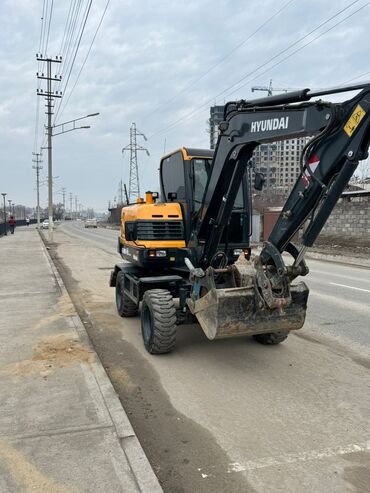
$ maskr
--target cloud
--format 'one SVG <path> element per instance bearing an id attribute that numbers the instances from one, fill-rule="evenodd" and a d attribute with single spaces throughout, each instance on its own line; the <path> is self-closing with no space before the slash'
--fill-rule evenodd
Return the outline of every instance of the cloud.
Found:
<path id="1" fill-rule="evenodd" d="M 126 158 L 122 159 L 121 150 L 128 142 L 131 122 L 135 121 L 140 129 L 151 137 L 145 145 L 150 148 L 151 157 L 139 156 L 140 175 L 143 192 L 148 188 L 158 188 L 157 168 L 165 145 L 167 151 L 182 145 L 205 147 L 209 146 L 206 122 L 209 116 L 209 103 L 223 103 L 226 95 L 216 95 L 252 71 L 245 81 L 246 85 L 227 96 L 233 98 L 251 98 L 251 85 L 267 85 L 271 77 L 275 86 L 296 88 L 335 85 L 367 71 L 369 7 L 318 39 L 291 57 L 273 67 L 284 55 L 256 71 L 258 67 L 349 3 L 344 0 L 330 2 L 299 0 L 294 1 L 243 44 L 247 37 L 287 2 L 271 0 L 230 1 L 192 0 L 184 2 L 141 0 L 110 2 L 108 10 L 85 67 L 67 106 L 58 118 L 60 122 L 98 111 L 100 116 L 86 122 L 92 128 L 54 137 L 54 175 L 60 175 L 58 185 L 77 195 L 84 205 L 103 209 L 114 196 L 121 176 L 127 181 L 128 167 Z M 0 155 L 2 162 L 12 163 L 2 175 L 2 186 L 16 200 L 32 206 L 35 201 L 32 161 L 37 83 L 35 75 L 37 68 L 35 55 L 39 48 L 40 24 L 43 3 L 38 0 L 6 1 L 0 4 L 0 18 L 5 19 L 0 36 L 0 84 L 2 99 L 0 106 Z M 65 96 L 69 96 L 107 1 L 97 0 L 92 3 L 91 13 Z M 59 54 L 70 2 L 54 2 L 54 12 L 51 24 L 48 55 Z M 40 97 L 39 146 L 44 135 L 45 111 L 44 102 Z M 163 131 L 178 119 L 183 119 L 181 123 Z M 352 11 L 364 2 L 360 1 L 347 12 Z M 46 204 L 46 196 L 43 190 L 42 199 Z M 208 70 L 223 58 L 222 63 Z M 323 32 L 331 23 L 317 31 Z M 68 73 L 61 71 L 65 81 Z M 239 48 L 227 56 L 240 43 Z"/>

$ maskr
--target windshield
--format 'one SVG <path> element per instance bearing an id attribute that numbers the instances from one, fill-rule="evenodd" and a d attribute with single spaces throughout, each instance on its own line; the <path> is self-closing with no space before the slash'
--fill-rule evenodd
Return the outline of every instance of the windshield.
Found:
<path id="1" fill-rule="evenodd" d="M 193 201 L 194 203 L 193 208 L 194 212 L 198 212 L 201 206 L 206 188 L 209 174 L 211 169 L 211 160 L 205 159 L 192 159 L 193 174 Z M 234 209 L 244 209 L 242 186 L 240 186 L 237 196 L 235 200 Z"/>

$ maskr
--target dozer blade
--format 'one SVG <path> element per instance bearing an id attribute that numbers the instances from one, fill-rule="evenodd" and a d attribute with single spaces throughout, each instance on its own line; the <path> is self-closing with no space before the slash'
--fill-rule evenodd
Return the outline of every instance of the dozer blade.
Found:
<path id="1" fill-rule="evenodd" d="M 212 340 L 220 338 L 233 337 L 275 332 L 298 330 L 304 325 L 309 291 L 304 281 L 295 285 L 290 287 L 292 300 L 290 304 L 280 308 L 271 309 L 261 302 L 253 288 L 240 287 L 223 289 L 214 288 L 198 300 L 194 301 L 189 298 L 188 303 L 190 310 L 197 318 L 207 337 Z"/>

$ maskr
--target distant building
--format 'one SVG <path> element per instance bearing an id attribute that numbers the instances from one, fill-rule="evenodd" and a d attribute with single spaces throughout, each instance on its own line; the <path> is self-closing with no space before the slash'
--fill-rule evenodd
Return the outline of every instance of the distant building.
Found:
<path id="1" fill-rule="evenodd" d="M 223 116 L 224 106 L 222 105 L 217 105 L 210 107 L 210 109 L 209 130 L 210 138 L 210 149 L 215 149 L 216 143 L 217 143 L 218 133 L 218 124 L 223 120 Z"/>
<path id="2" fill-rule="evenodd" d="M 255 169 L 264 173 L 266 177 L 266 188 L 275 190 L 282 193 L 286 193 L 290 191 L 300 173 L 300 157 L 303 149 L 309 139 L 308 137 L 303 137 L 265 144 L 258 146 L 253 154 L 252 161 Z"/>

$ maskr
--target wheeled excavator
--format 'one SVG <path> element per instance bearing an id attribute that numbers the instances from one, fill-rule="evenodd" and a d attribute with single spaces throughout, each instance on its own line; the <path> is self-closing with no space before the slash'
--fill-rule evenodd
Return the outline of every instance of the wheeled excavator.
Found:
<path id="1" fill-rule="evenodd" d="M 308 89 L 252 100 L 231 101 L 226 104 L 215 151 L 182 148 L 163 157 L 160 164 L 160 195 L 148 191 L 145 198 L 122 208 L 121 234 L 118 240 L 118 249 L 125 262 L 116 265 L 111 273 L 110 286 L 115 287 L 117 311 L 121 317 L 137 316 L 141 302 L 141 325 L 144 344 L 148 352 L 156 354 L 171 352 L 175 345 L 177 326 L 182 323 L 197 322 L 209 339 L 252 335 L 261 344 L 278 344 L 286 339 L 290 331 L 299 329 L 304 325 L 309 291 L 305 283 L 296 279 L 307 275 L 309 271 L 304 258 L 307 248 L 312 246 L 360 161 L 367 158 L 370 139 L 370 83 L 315 91 Z M 264 177 L 252 168 L 252 154 L 259 144 L 310 136 L 300 158 L 300 174 L 267 241 L 258 255 L 252 253 L 250 247 L 252 202 L 252 182 L 260 190 Z M 357 95 L 341 103 L 324 101 L 320 97 L 355 90 Z M 301 228 L 300 243 L 295 245 L 291 240 Z"/>

